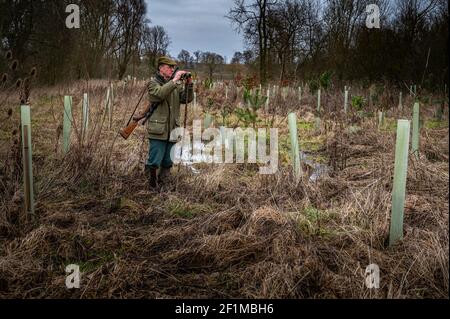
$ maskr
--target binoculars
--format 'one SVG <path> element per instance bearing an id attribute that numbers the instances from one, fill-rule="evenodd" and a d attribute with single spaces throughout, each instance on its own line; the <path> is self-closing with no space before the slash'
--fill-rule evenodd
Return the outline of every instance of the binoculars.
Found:
<path id="1" fill-rule="evenodd" d="M 192 77 L 192 74 L 190 73 L 186 73 L 182 75 L 180 79 L 183 80 L 183 81 Z"/>

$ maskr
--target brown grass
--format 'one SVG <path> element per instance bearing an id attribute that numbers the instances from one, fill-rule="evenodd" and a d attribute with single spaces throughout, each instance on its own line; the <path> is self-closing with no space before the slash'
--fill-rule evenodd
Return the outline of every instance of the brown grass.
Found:
<path id="1" fill-rule="evenodd" d="M 282 161 L 279 173 L 271 176 L 258 175 L 256 164 L 199 166 L 201 174 L 195 175 L 185 168 L 173 171 L 173 189 L 158 194 L 147 191 L 142 167 L 147 151 L 144 129 L 140 128 L 128 142 L 116 138 L 118 129 L 125 124 L 142 83 L 133 89 L 121 88 L 116 91 L 116 111 L 112 130 L 101 124 L 106 83 L 100 82 L 42 89 L 34 92 L 32 98 L 34 168 L 36 195 L 36 220 L 31 220 L 22 212 L 21 174 L 13 170 L 13 145 L 9 132 L 17 127 L 18 113 L 1 128 L 0 156 L 2 160 L 0 190 L 0 298 L 398 298 L 448 298 L 449 249 L 448 196 L 448 128 L 422 129 L 420 160 L 410 157 L 405 210 L 405 238 L 391 249 L 386 246 L 390 218 L 395 132 L 392 128 L 378 132 L 373 119 L 365 119 L 360 124 L 363 133 L 343 133 L 336 124 L 320 132 L 300 131 L 301 136 L 311 139 L 326 135 L 326 143 L 316 148 L 315 154 L 330 160 L 335 153 L 346 157 L 346 164 L 314 184 L 306 179 L 295 185 L 289 164 Z M 78 130 L 74 129 L 71 151 L 64 157 L 56 133 L 62 121 L 62 95 L 74 94 L 75 121 L 80 117 L 79 100 L 85 90 L 90 93 L 92 128 L 85 143 L 80 142 Z M 80 289 L 68 290 L 65 286 L 65 266 L 72 263 L 79 264 L 83 272 Z M 365 288 L 365 267 L 372 263 L 378 264 L 381 270 L 381 287 L 377 291 Z M 282 135 L 286 135 L 285 109 L 274 117 Z M 314 99 L 306 97 L 299 116 L 315 109 Z M 336 93 L 328 103 L 341 99 Z M 201 115 L 190 112 L 190 119 Z"/>

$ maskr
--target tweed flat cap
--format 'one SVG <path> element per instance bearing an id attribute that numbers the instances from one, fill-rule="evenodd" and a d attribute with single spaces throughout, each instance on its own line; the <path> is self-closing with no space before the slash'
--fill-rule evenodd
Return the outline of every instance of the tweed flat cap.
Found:
<path id="1" fill-rule="evenodd" d="M 163 64 L 165 64 L 171 66 L 175 66 L 177 65 L 176 61 L 175 61 L 170 58 L 166 56 L 160 56 L 157 61 L 157 65 L 158 67 Z"/>

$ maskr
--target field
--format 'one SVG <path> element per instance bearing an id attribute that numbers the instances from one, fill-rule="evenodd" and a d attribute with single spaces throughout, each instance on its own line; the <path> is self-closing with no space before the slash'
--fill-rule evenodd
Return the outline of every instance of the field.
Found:
<path id="1" fill-rule="evenodd" d="M 322 95 L 321 127 L 315 125 L 317 96 L 305 89 L 300 102 L 295 88 L 282 97 L 281 91 L 271 96 L 269 109 L 259 108 L 256 126 L 279 128 L 279 171 L 271 175 L 258 174 L 258 164 L 196 164 L 194 170 L 182 165 L 173 169 L 170 184 L 160 192 L 149 191 L 143 169 L 148 149 L 144 127 L 139 127 L 127 141 L 116 134 L 126 123 L 145 83 L 140 81 L 134 84 L 116 83 L 113 119 L 110 129 L 105 110 L 106 81 L 99 80 L 33 90 L 31 95 L 32 141 L 35 200 L 35 217 L 24 212 L 19 107 L 14 96 L 8 98 L 2 108 L 13 111 L 0 125 L 0 298 L 377 298 L 448 298 L 449 282 L 449 175 L 448 106 L 440 120 L 436 116 L 438 94 L 421 103 L 420 153 L 418 157 L 409 154 L 403 240 L 391 247 L 387 245 L 390 223 L 397 119 L 411 119 L 414 98 L 404 91 L 402 110 L 397 107 L 398 90 L 387 90 L 359 113 L 349 105 L 349 113 L 343 114 L 343 88 L 331 88 Z M 198 85 L 196 109 L 189 105 L 188 126 L 208 113 L 215 116 L 214 126 L 236 127 L 244 125 L 233 112 L 226 113 L 223 124 L 221 113 L 227 104 L 232 110 L 243 100 L 231 83 L 225 99 L 225 86 L 217 84 L 213 90 Z M 293 176 L 290 154 L 291 149 L 287 117 L 290 112 L 297 113 L 300 148 L 311 160 L 302 164 L 303 176 L 298 184 Z M 73 95 L 73 126 L 70 152 L 62 153 L 63 95 Z M 80 289 L 67 290 L 65 267 L 70 264 L 78 264 L 82 273 Z M 80 127 L 82 95 L 89 93 L 90 117 L 88 133 L 81 139 Z M 380 288 L 371 290 L 366 287 L 366 266 L 376 263 L 380 269 Z M 365 96 L 367 88 L 354 87 L 351 91 L 352 96 Z M 386 120 L 379 126 L 377 110 L 382 104 Z M 315 164 L 320 164 L 327 169 L 317 173 Z"/>

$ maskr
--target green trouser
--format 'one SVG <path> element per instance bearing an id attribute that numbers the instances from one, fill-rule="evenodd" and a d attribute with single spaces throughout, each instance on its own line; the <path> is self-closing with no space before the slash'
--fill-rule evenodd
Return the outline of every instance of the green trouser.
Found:
<path id="1" fill-rule="evenodd" d="M 153 168 L 171 168 L 173 165 L 173 163 L 170 156 L 171 150 L 175 143 L 172 142 L 153 139 L 149 139 L 150 144 L 149 151 L 148 159 L 146 163 L 146 167 Z"/>

